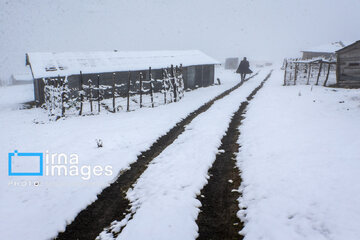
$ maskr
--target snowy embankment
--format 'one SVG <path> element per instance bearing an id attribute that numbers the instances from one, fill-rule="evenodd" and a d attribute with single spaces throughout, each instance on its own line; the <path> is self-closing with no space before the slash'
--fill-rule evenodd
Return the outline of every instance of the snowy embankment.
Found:
<path id="1" fill-rule="evenodd" d="M 243 196 L 240 207 L 247 208 L 239 213 L 245 222 L 245 227 L 242 231 L 246 240 L 264 239 L 285 240 L 315 239 L 350 240 L 360 239 L 360 160 L 360 90 L 335 89 L 316 86 L 281 86 L 283 77 L 283 71 L 276 71 L 265 87 L 250 104 L 243 124 L 240 128 L 241 134 L 239 143 L 242 146 L 238 158 L 243 180 L 242 186 Z"/>
<path id="2" fill-rule="evenodd" d="M 132 210 L 135 214 L 122 231 L 117 239 L 152 239 L 156 240 L 179 239 L 196 239 L 198 227 L 195 222 L 199 211 L 200 202 L 196 198 L 203 186 L 207 183 L 208 171 L 214 161 L 223 136 L 231 120 L 233 113 L 237 111 L 242 101 L 256 88 L 269 72 L 269 69 L 264 69 L 259 75 L 244 84 L 238 89 L 218 101 L 207 111 L 201 114 L 191 122 L 177 139 L 157 157 L 139 179 L 134 188 L 128 192 L 128 196 L 132 203 Z M 101 239 L 113 239 L 112 234 L 101 233 Z M 125 222 L 120 222 L 113 229 L 119 229 Z"/>
<path id="3" fill-rule="evenodd" d="M 185 93 L 185 97 L 180 102 L 160 106 L 153 109 L 146 108 L 130 112 L 119 112 L 115 114 L 102 111 L 101 115 L 69 118 L 55 122 L 46 122 L 42 124 L 33 123 L 47 116 L 43 109 L 13 110 L 11 106 L 18 106 L 22 99 L 23 91 L 6 92 L 9 104 L 0 110 L 0 124 L 1 130 L 0 147 L 0 156 L 2 156 L 0 176 L 1 180 L 0 189 L 1 194 L 0 203 L 0 225 L 1 239 L 23 239 L 24 235 L 29 240 L 47 239 L 56 235 L 58 231 L 64 230 L 67 223 L 71 222 L 79 211 L 95 200 L 98 193 L 116 178 L 119 171 L 127 168 L 129 164 L 136 160 L 139 153 L 149 148 L 156 139 L 164 134 L 180 120 L 206 102 L 239 82 L 239 76 L 230 71 L 226 71 L 219 68 L 215 71 L 222 81 L 222 85 L 208 87 Z M 68 155 L 75 153 L 79 158 L 79 166 L 111 166 L 113 175 L 109 176 L 104 175 L 98 176 L 85 170 L 77 176 L 25 176 L 8 176 L 8 169 L 7 154 L 16 150 L 23 152 L 64 153 Z M 100 139 L 104 142 L 104 148 L 97 148 L 95 139 Z M 5 90 L 11 88 L 1 88 L 1 91 Z M 33 186 L 39 182 L 39 186 Z"/>

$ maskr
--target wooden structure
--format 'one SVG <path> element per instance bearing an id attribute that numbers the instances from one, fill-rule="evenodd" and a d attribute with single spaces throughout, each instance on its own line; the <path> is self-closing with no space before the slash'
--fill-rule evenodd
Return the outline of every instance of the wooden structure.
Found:
<path id="1" fill-rule="evenodd" d="M 356 42 L 341 49 L 336 52 L 337 58 L 337 69 L 336 67 L 337 72 L 336 77 L 338 87 L 359 88 L 360 86 L 360 40 Z"/>
<path id="2" fill-rule="evenodd" d="M 317 59 L 306 60 L 294 59 L 286 59 L 283 66 L 284 72 L 284 86 L 289 85 L 296 85 L 300 77 L 301 78 L 306 80 L 306 85 L 309 85 L 311 79 L 314 79 L 314 85 L 320 85 L 320 78 L 322 74 L 325 75 L 325 79 L 323 81 L 322 86 L 326 86 L 328 82 L 331 70 L 335 69 L 336 62 L 334 61 L 326 60 L 322 58 Z"/>
<path id="3" fill-rule="evenodd" d="M 32 76 L 29 74 L 20 74 L 14 75 L 14 73 L 11 77 L 11 82 L 13 85 L 17 85 L 32 84 L 33 82 Z"/>
<path id="4" fill-rule="evenodd" d="M 233 58 L 226 58 L 225 61 L 225 69 L 237 69 L 237 68 L 239 64 L 239 58 L 235 57 Z"/>
<path id="5" fill-rule="evenodd" d="M 301 51 L 302 53 L 302 58 L 303 60 L 307 60 L 316 58 L 331 59 L 335 59 L 336 54 L 334 53 L 338 50 L 346 46 L 345 45 L 342 41 L 338 41 L 340 42 L 336 42 L 320 46 L 308 49 Z"/>
<path id="6" fill-rule="evenodd" d="M 152 69 L 150 68 L 146 71 L 147 79 L 144 79 L 144 75 L 141 71 L 134 82 L 130 79 L 133 73 L 129 71 L 126 83 L 122 84 L 115 84 L 116 74 L 112 74 L 112 82 L 108 85 L 101 84 L 99 75 L 95 81 L 89 79 L 89 82 L 84 82 L 84 78 L 82 72 L 80 72 L 79 86 L 72 88 L 69 84 L 67 77 L 47 78 L 44 81 L 44 94 L 45 102 L 43 105 L 48 111 L 49 120 L 56 120 L 62 117 L 73 115 L 91 115 L 100 113 L 102 109 L 114 113 L 123 110 L 132 111 L 138 108 L 149 107 L 153 108 L 160 105 L 176 102 L 184 97 L 184 84 L 181 65 L 180 67 L 171 65 L 169 69 L 163 69 L 162 79 L 154 79 L 152 75 Z"/>
<path id="7" fill-rule="evenodd" d="M 34 93 L 37 106 L 41 106 L 45 101 L 44 87 L 47 79 L 58 79 L 62 81 L 67 78 L 67 86 L 71 89 L 77 89 L 77 91 L 82 91 L 82 86 L 90 82 L 110 86 L 115 85 L 118 89 L 119 94 L 126 94 L 128 81 L 132 82 L 136 81 L 141 72 L 145 79 L 149 79 L 148 72 L 149 67 L 152 67 L 151 75 L 153 79 L 163 79 L 163 70 L 173 65 L 181 65 L 183 79 L 185 89 L 194 89 L 198 87 L 205 87 L 214 84 L 214 66 L 220 63 L 202 52 L 197 50 L 188 50 L 186 51 L 156 51 L 134 52 L 122 52 L 118 51 L 106 52 L 87 52 L 39 53 L 26 53 L 26 65 L 30 67 L 32 74 L 34 85 Z M 105 94 L 103 98 L 112 98 L 111 94 Z M 158 87 L 155 84 L 154 88 Z"/>

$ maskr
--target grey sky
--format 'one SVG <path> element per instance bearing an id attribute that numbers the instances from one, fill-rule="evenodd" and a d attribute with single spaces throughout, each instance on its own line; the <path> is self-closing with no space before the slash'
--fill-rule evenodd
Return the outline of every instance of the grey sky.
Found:
<path id="1" fill-rule="evenodd" d="M 360 33 L 358 29 L 360 25 L 360 0 L 271 0 L 206 0 L 185 0 L 179 1 L 163 0 L 86 0 L 58 0 L 0 0 L 0 78 L 7 78 L 12 73 L 24 73 L 24 54 L 29 51 L 75 51 L 98 50 L 149 50 L 172 49 L 199 49 L 220 60 L 228 56 L 246 56 L 250 59 L 280 59 L 286 56 L 296 56 L 301 49 L 339 40 L 360 40 Z"/>

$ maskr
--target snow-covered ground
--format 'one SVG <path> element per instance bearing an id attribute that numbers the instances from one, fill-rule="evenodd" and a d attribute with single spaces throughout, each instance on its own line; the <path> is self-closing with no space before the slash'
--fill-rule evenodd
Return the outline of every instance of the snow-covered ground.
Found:
<path id="1" fill-rule="evenodd" d="M 0 126 L 1 130 L 0 145 L 0 156 L 2 156 L 0 177 L 1 181 L 0 188 L 1 195 L 0 202 L 0 227 L 1 239 L 22 239 L 25 234 L 27 239 L 46 239 L 55 235 L 58 231 L 63 230 L 67 222 L 71 222 L 78 212 L 96 199 L 96 194 L 115 179 L 119 171 L 128 167 L 130 163 L 134 162 L 139 153 L 149 148 L 156 139 L 167 132 L 172 126 L 201 105 L 239 82 L 239 76 L 230 71 L 226 71 L 219 67 L 216 72 L 221 79 L 223 84 L 199 89 L 185 93 L 185 97 L 180 102 L 160 106 L 153 109 L 145 108 L 130 112 L 119 112 L 115 114 L 102 111 L 101 115 L 95 116 L 74 117 L 54 122 L 46 122 L 42 124 L 37 124 L 33 122 L 48 116 L 43 109 L 13 110 L 24 99 L 25 92 L 15 90 L 16 87 L 1 88 L 9 107 L 1 107 L 0 112 Z M 15 149 L 21 152 L 35 152 L 64 153 L 68 155 L 75 153 L 79 158 L 79 166 L 86 166 L 80 176 L 44 176 L 40 177 L 32 176 L 22 177 L 18 176 L 8 177 L 7 157 L 9 152 L 14 152 Z M 87 166 L 93 167 L 97 165 L 101 167 L 112 166 L 112 175 L 108 176 L 104 174 L 97 176 L 92 172 L 89 180 L 83 180 L 89 177 Z M 95 140 L 101 138 L 105 147 L 97 148 Z M 37 181 L 41 182 L 39 186 L 34 186 Z"/>
<path id="2" fill-rule="evenodd" d="M 357 226 L 360 221 L 360 161 L 360 129 L 358 125 L 360 118 L 360 90 L 336 89 L 303 85 L 282 87 L 284 72 L 277 70 L 249 104 L 247 114 L 240 129 L 241 135 L 239 140 L 241 147 L 238 157 L 238 164 L 242 171 L 243 182 L 241 188 L 243 195 L 239 205 L 243 210 L 237 214 L 245 221 L 244 235 L 246 240 L 268 239 L 327 239 L 331 240 L 360 239 L 360 231 Z M 0 227 L 1 239 L 47 239 L 53 236 L 75 217 L 77 213 L 96 198 L 96 194 L 114 180 L 120 170 L 126 169 L 141 151 L 145 150 L 160 136 L 166 133 L 174 124 L 201 105 L 238 82 L 238 76 L 229 71 L 217 69 L 223 85 L 204 88 L 185 93 L 185 97 L 180 102 L 160 106 L 153 109 L 146 108 L 127 113 L 121 112 L 115 114 L 103 112 L 97 116 L 72 117 L 54 122 L 34 123 L 34 119 L 43 119 L 46 114 L 42 109 L 16 110 L 17 104 L 27 97 L 19 91 L 14 91 L 16 96 L 0 109 L 0 155 L 5 159 L 1 162 L 0 183 Z M 248 94 L 267 74 L 269 70 L 263 69 L 259 75 L 228 96 L 218 101 L 207 111 L 196 117 L 179 138 L 154 160 L 138 181 L 134 189 L 129 191 L 128 195 L 136 212 L 120 234 L 118 239 L 194 239 L 197 234 L 196 220 L 199 203 L 195 198 L 206 181 L 207 171 L 214 159 L 218 146 L 233 113 Z M 8 177 L 7 172 L 7 154 L 17 149 L 21 152 L 77 153 L 80 166 L 111 166 L 113 174 L 97 176 L 92 172 L 90 177 L 87 171 L 77 176 Z M 100 139 L 104 142 L 104 148 L 96 148 L 95 139 Z M 11 95 L 6 88 L 0 88 L 3 94 Z"/>
<path id="3" fill-rule="evenodd" d="M 335 89 L 300 85 L 283 87 L 281 83 L 283 78 L 283 72 L 277 70 L 251 103 L 242 126 L 240 142 L 242 146 L 238 159 L 243 181 L 242 185 L 243 195 L 240 206 L 248 208 L 238 214 L 242 216 L 246 213 L 244 234 L 246 240 L 264 239 L 285 240 L 291 239 L 332 240 L 353 240 L 360 239 L 360 147 L 360 90 Z"/>
<path id="4" fill-rule="evenodd" d="M 139 179 L 133 190 L 128 191 L 128 197 L 132 202 L 132 209 L 136 213 L 123 230 L 117 239 L 152 239 L 156 240 L 179 239 L 196 239 L 198 229 L 195 221 L 199 211 L 200 203 L 196 198 L 200 191 L 207 182 L 208 171 L 215 159 L 223 136 L 227 129 L 233 114 L 239 107 L 242 101 L 246 101 L 246 97 L 256 88 L 269 72 L 269 69 L 265 69 L 257 76 L 244 84 L 229 95 L 218 101 L 207 111 L 201 114 L 188 125 L 184 133 L 179 136 L 176 140 L 157 157 Z M 102 239 L 113 239 L 111 234 L 101 234 Z M 119 222 L 120 227 L 125 222 Z"/>

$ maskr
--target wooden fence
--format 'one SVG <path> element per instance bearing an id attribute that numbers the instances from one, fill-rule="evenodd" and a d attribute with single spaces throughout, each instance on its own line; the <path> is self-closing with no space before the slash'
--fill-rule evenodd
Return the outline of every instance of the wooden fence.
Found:
<path id="1" fill-rule="evenodd" d="M 312 84 L 317 85 L 321 84 L 326 87 L 329 79 L 330 73 L 334 73 L 336 70 L 336 61 L 321 59 L 304 60 L 294 59 L 285 59 L 283 67 L 284 71 L 284 81 L 283 85 L 285 86 L 292 85 L 296 85 L 302 79 L 301 83 L 306 83 L 306 85 Z M 320 80 L 320 79 L 322 79 L 322 84 Z"/>
<path id="2" fill-rule="evenodd" d="M 102 109 L 113 113 L 123 110 L 131 111 L 137 108 L 150 107 L 154 107 L 162 104 L 166 104 L 179 101 L 184 95 L 184 83 L 182 75 L 182 67 L 172 66 L 168 69 L 162 69 L 162 79 L 153 79 L 151 67 L 148 70 L 148 79 L 144 79 L 144 75 L 142 72 L 138 73 L 135 81 L 131 80 L 131 76 L 134 72 L 129 71 L 126 83 L 116 84 L 117 75 L 114 72 L 111 84 L 103 85 L 99 74 L 96 79 L 89 79 L 86 84 L 83 81 L 83 75 L 80 71 L 79 86 L 78 90 L 69 88 L 67 77 L 61 77 L 44 79 L 45 85 L 44 89 L 45 95 L 45 101 L 44 108 L 48 110 L 49 118 L 56 120 L 62 117 L 73 115 L 88 115 L 100 113 Z"/>

